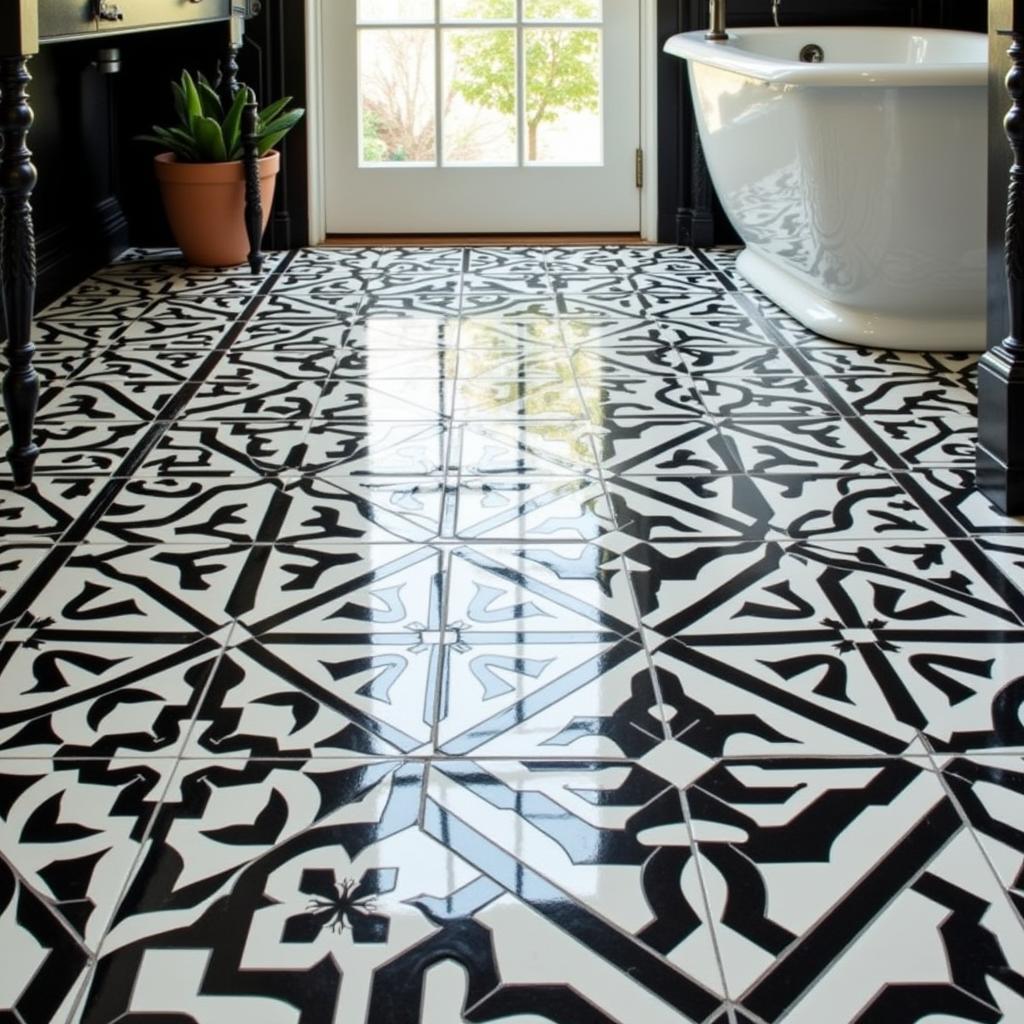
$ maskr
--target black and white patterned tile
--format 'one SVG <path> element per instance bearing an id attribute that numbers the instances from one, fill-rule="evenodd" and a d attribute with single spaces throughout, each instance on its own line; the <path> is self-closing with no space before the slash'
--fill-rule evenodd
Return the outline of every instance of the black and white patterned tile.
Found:
<path id="1" fill-rule="evenodd" d="M 467 477 L 499 475 L 525 475 L 581 477 L 596 471 L 597 461 L 592 441 L 596 428 L 587 421 L 556 420 L 548 422 L 527 419 L 520 421 L 473 422 L 457 424 L 450 459 L 451 466 Z"/>
<path id="2" fill-rule="evenodd" d="M 40 454 L 35 465 L 36 476 L 69 475 L 75 476 L 96 475 L 107 477 L 121 474 L 126 461 L 152 429 L 152 424 L 143 421 L 94 424 L 83 420 L 70 423 L 40 423 L 35 432 L 35 439 L 40 448 Z M 5 426 L 0 432 L 0 449 L 6 450 L 10 444 L 9 430 Z"/>
<path id="3" fill-rule="evenodd" d="M 931 1018 L 952 1021 L 1013 1020 L 1024 1007 L 1024 930 L 937 775 L 910 760 L 862 761 L 798 759 L 732 762 L 712 769 L 687 792 L 687 803 L 727 983 L 741 1005 L 765 1021 L 889 1021 Z"/>
<path id="4" fill-rule="evenodd" d="M 540 358 L 558 358 L 563 350 L 561 327 L 554 318 L 518 319 L 514 317 L 504 319 L 475 316 L 462 322 L 458 335 L 460 354 L 459 376 L 477 377 L 487 364 L 499 365 L 507 359 Z M 467 362 L 468 373 L 461 367 L 464 358 Z M 517 373 L 508 376 L 524 376 Z"/>
<path id="5" fill-rule="evenodd" d="M 939 748 L 953 750 L 998 745 L 998 737 L 1015 729 L 1020 702 L 1013 685 L 1015 652 L 1022 639 L 1020 598 L 993 567 L 976 568 L 969 549 L 936 539 L 913 542 L 850 542 L 641 545 L 628 552 L 643 623 L 659 635 L 673 638 L 659 653 L 677 662 L 676 674 L 687 680 L 687 696 L 695 696 L 698 683 L 709 691 L 703 701 L 715 706 L 725 700 L 738 708 L 741 694 L 766 702 L 753 719 L 790 738 L 795 724 L 813 729 L 804 742 L 809 753 L 827 754 L 832 746 L 847 752 L 850 742 L 887 754 L 904 752 L 919 732 Z M 773 706 L 791 725 L 773 725 Z"/>
<path id="6" fill-rule="evenodd" d="M 0 858 L 0 938 L 6 952 L 4 981 L 0 991 L 0 1013 L 15 1022 L 34 1020 L 43 1021 L 68 1020 L 88 973 L 90 955 L 63 915 L 56 910 L 4 861 Z"/>
<path id="7" fill-rule="evenodd" d="M 396 351 L 407 352 L 414 357 L 427 352 L 441 353 L 457 344 L 461 324 L 453 314 L 426 315 L 405 317 L 392 313 L 375 312 L 354 322 L 345 334 L 345 354 L 356 352 Z"/>
<path id="8" fill-rule="evenodd" d="M 130 473 L 136 477 L 217 477 L 235 475 L 262 477 L 276 475 L 299 468 L 306 451 L 303 443 L 309 431 L 309 423 L 297 420 L 229 421 L 179 419 L 167 425 L 154 445 L 144 447 Z"/>
<path id="9" fill-rule="evenodd" d="M 891 475 L 766 475 L 740 474 L 713 476 L 627 476 L 607 481 L 617 519 L 624 530 L 642 540 L 657 542 L 665 540 L 822 539 L 872 539 L 941 537 L 941 531 Z"/>
<path id="10" fill-rule="evenodd" d="M 919 488 L 925 499 L 935 502 L 944 514 L 957 526 L 969 534 L 979 535 L 1024 533 L 1024 516 L 1009 516 L 998 510 L 988 498 L 975 488 L 974 472 L 972 468 L 942 467 L 929 469 L 907 475 L 908 487 Z"/>
<path id="11" fill-rule="evenodd" d="M 1019 749 L 1014 753 L 940 757 L 936 759 L 948 788 L 976 835 L 986 855 L 1019 914 L 1024 918 L 1024 831 L 1022 827 L 1024 804 L 1024 753 Z"/>
<path id="12" fill-rule="evenodd" d="M 116 345 L 98 353 L 68 376 L 77 381 L 98 381 L 109 380 L 134 384 L 181 384 L 201 375 L 205 364 L 212 361 L 209 352 L 198 349 L 159 348 L 151 350 L 140 347 L 122 348 Z M 228 361 L 217 360 L 218 366 Z"/>
<path id="13" fill-rule="evenodd" d="M 641 640 L 627 574 L 614 545 L 596 544 L 464 547 L 452 551 L 445 631 L 448 639 L 437 742 L 440 752 L 455 756 L 640 757 L 665 739 L 657 697 Z"/>
<path id="14" fill-rule="evenodd" d="M 973 469 L 976 460 L 977 440 L 977 420 L 975 416 L 936 414 L 922 415 L 874 416 L 861 418 L 858 423 L 866 436 L 878 442 L 880 450 L 889 450 L 910 469 L 932 466 L 968 466 Z"/>
<path id="15" fill-rule="evenodd" d="M 0 480 L 0 531 L 4 540 L 25 542 L 60 539 L 95 501 L 101 499 L 107 482 L 100 476 L 65 477 L 40 474 L 27 489 L 15 489 L 11 480 Z"/>
<path id="16" fill-rule="evenodd" d="M 708 339 L 697 339 L 695 344 L 686 343 L 676 349 L 680 367 L 697 379 L 706 378 L 713 380 L 719 377 L 759 382 L 762 376 L 793 376 L 797 368 L 792 354 L 783 348 L 743 346 L 730 347 L 726 342 L 714 348 L 706 344 Z"/>
<path id="17" fill-rule="evenodd" d="M 456 490 L 457 510 L 454 536 L 460 539 L 499 540 L 593 540 L 618 528 L 610 504 L 600 483 L 592 478 L 494 476 L 490 478 L 462 477 Z"/>
<path id="18" fill-rule="evenodd" d="M 692 849 L 679 841 L 686 827 L 676 793 L 641 768 L 580 762 L 554 768 L 514 762 L 483 767 L 461 760 L 426 770 L 421 763 L 183 762 L 154 821 L 152 840 L 120 909 L 79 1018 L 83 1023 L 142 1013 L 166 1014 L 186 1005 L 197 1019 L 254 1005 L 322 1019 L 341 1010 L 354 1021 L 455 1020 L 469 1003 L 480 1017 L 628 1022 L 639 1012 L 656 1024 L 705 1021 L 722 1005 L 722 977 L 710 949 Z M 620 882 L 609 892 L 593 888 L 592 877 L 603 865 L 614 866 Z"/>
<path id="19" fill-rule="evenodd" d="M 550 250 L 546 247 L 511 246 L 491 248 L 485 247 L 473 248 L 467 252 L 466 271 L 471 274 L 497 278 L 510 276 L 539 275 L 546 273 L 546 265 Z"/>
<path id="20" fill-rule="evenodd" d="M 405 477 L 442 477 L 448 469 L 450 425 L 445 421 L 436 419 L 429 422 L 388 422 L 375 418 L 367 422 L 353 421 L 315 421 L 304 436 L 303 454 L 300 460 L 301 472 L 327 475 Z"/>
<path id="21" fill-rule="evenodd" d="M 346 287 L 334 288 L 325 286 L 317 289 L 298 292 L 271 293 L 260 300 L 255 310 L 250 314 L 250 322 L 260 327 L 272 327 L 278 325 L 321 325 L 329 327 L 341 322 L 351 322 L 369 302 L 362 292 L 353 292 Z"/>
<path id="22" fill-rule="evenodd" d="M 716 374 L 696 377 L 696 390 L 710 415 L 723 418 L 770 417 L 783 419 L 831 416 L 840 414 L 827 395 L 816 386 L 814 379 L 801 376 L 765 375 L 736 377 Z"/>
<path id="23" fill-rule="evenodd" d="M 977 415 L 977 398 L 975 392 L 957 377 L 941 375 L 906 377 L 887 375 L 884 379 L 877 376 L 858 376 L 853 374 L 828 378 L 827 386 L 861 416 L 938 414 L 948 416 Z"/>
<path id="24" fill-rule="evenodd" d="M 497 1020 L 583 1024 L 877 1024 L 1024 1020 L 1024 688 L 1024 521 L 1000 515 L 973 487 L 976 409 L 973 356 L 858 350 L 811 334 L 757 294 L 735 271 L 736 251 L 632 246 L 319 249 L 269 256 L 265 272 L 189 270 L 175 252 L 134 250 L 45 311 L 35 327 L 43 389 L 36 484 L 0 493 L 0 1015 L 14 1024 L 238 1019 L 410 1024 Z"/>
<path id="25" fill-rule="evenodd" d="M 382 380 L 341 377 L 332 379 L 323 388 L 316 406 L 316 418 L 332 420 L 356 420 L 369 426 L 378 421 L 427 421 L 449 418 L 452 414 L 453 397 L 456 389 L 452 381 L 440 375 L 407 379 L 392 379 Z"/>
<path id="26" fill-rule="evenodd" d="M 685 475 L 695 473 L 723 474 L 740 471 L 741 465 L 734 448 L 723 436 L 716 423 L 706 416 L 674 420 L 647 420 L 642 418 L 597 424 L 594 434 L 599 466 L 609 476 L 630 476 Z"/>
<path id="27" fill-rule="evenodd" d="M 506 380 L 482 379 L 461 380 L 456 386 L 454 412 L 455 419 L 488 421 L 509 420 L 520 422 L 531 420 L 583 420 L 587 413 L 570 375 L 569 380 L 526 377 Z"/>
<path id="28" fill-rule="evenodd" d="M 138 383 L 104 379 L 100 380 L 76 381 L 48 388 L 40 397 L 38 416 L 40 424 L 72 424 L 78 422 L 145 422 L 167 417 L 165 409 L 178 393 L 181 386 L 176 383 Z"/>
<path id="29" fill-rule="evenodd" d="M 199 707 L 190 750 L 195 755 L 294 757 L 370 754 L 388 756 L 414 755 L 430 748 L 446 639 L 442 623 L 446 557 L 437 549 L 396 544 L 354 548 L 342 545 L 281 543 L 250 558 L 232 594 L 232 610 L 239 622 Z"/>
<path id="30" fill-rule="evenodd" d="M 462 295 L 461 315 L 468 318 L 501 319 L 505 318 L 517 321 L 552 321 L 559 315 L 560 307 L 553 296 L 549 297 L 546 293 L 539 296 L 531 296 L 504 291 L 488 292 L 469 291 Z"/>
<path id="31" fill-rule="evenodd" d="M 3 609 L 7 624 L 0 645 L 4 686 L 0 694 L 0 756 L 51 757 L 119 757 L 137 753 L 175 757 L 181 750 L 203 689 L 232 628 L 231 594 L 248 556 L 245 547 L 215 543 L 208 546 L 135 546 L 81 545 L 59 562 L 48 578 L 18 592 Z"/>
<path id="32" fill-rule="evenodd" d="M 889 464 L 884 452 L 877 451 L 852 422 L 834 416 L 830 418 L 807 418 L 800 416 L 773 418 L 752 416 L 719 420 L 718 428 L 734 458 L 745 471 L 757 473 L 846 472 L 864 473 L 886 468 Z"/>
<path id="33" fill-rule="evenodd" d="M 640 378 L 624 378 L 607 379 L 584 376 L 579 377 L 580 390 L 591 418 L 596 424 L 615 423 L 639 418 L 645 422 L 666 418 L 699 417 L 705 414 L 705 408 L 697 388 L 688 376 L 669 376 L 657 377 L 648 375 Z"/>
<path id="34" fill-rule="evenodd" d="M 329 320 L 321 322 L 281 324 L 270 320 L 252 320 L 244 322 L 230 346 L 233 353 L 256 351 L 272 353 L 288 353 L 310 351 L 323 351 L 326 347 L 339 351 L 342 345 L 357 330 L 343 321 Z"/>
<path id="35" fill-rule="evenodd" d="M 137 758 L 59 762 L 16 758 L 0 758 L 0 908 L 0 920 L 9 956 L 5 964 L 2 1010 L 13 1020 L 30 1020 L 65 1020 L 85 966 L 97 950 L 145 840 L 145 834 L 169 780 L 174 761 L 152 762 Z M 45 1007 L 53 1016 L 41 1015 Z"/>
<path id="36" fill-rule="evenodd" d="M 537 272 L 513 274 L 511 273 L 497 274 L 493 272 L 484 273 L 468 272 L 461 277 L 463 296 L 490 295 L 503 295 L 526 297 L 534 297 L 541 296 L 552 297 L 553 290 L 546 273 L 542 270 Z"/>

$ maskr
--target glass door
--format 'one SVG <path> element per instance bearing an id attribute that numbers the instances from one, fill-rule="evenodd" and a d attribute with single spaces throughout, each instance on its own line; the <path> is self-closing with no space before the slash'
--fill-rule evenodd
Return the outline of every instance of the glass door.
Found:
<path id="1" fill-rule="evenodd" d="M 328 230 L 332 233 L 637 231 L 640 217 L 635 165 L 639 134 L 639 0 L 350 0 L 328 3 L 325 21 Z"/>

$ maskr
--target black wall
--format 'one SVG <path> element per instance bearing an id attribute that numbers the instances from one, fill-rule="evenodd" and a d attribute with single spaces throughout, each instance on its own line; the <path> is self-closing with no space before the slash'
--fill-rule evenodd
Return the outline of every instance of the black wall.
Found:
<path id="1" fill-rule="evenodd" d="M 127 245 L 170 245 L 171 241 L 151 169 L 154 147 L 134 141 L 134 136 L 173 118 L 169 83 L 185 67 L 214 76 L 228 39 L 228 26 L 217 24 L 124 36 L 104 41 L 120 49 L 121 71 L 107 76 L 93 68 L 98 46 L 94 41 L 46 44 L 30 64 L 35 122 L 29 141 L 40 176 L 33 200 L 38 247 L 40 307 L 105 263 Z M 288 94 L 304 105 L 305 93 L 303 5 L 295 0 L 265 0 L 263 14 L 249 22 L 246 43 L 240 59 L 241 78 L 256 89 L 262 101 Z M 303 124 L 283 142 L 284 159 L 266 244 L 269 249 L 306 244 L 306 144 Z"/>
<path id="2" fill-rule="evenodd" d="M 91 67 L 97 44 L 74 42 L 46 46 L 32 62 L 32 94 L 37 120 L 30 140 L 41 175 L 35 199 L 40 269 L 40 302 L 46 302 L 105 262 L 127 244 L 162 245 L 170 242 L 151 171 L 152 148 L 132 141 L 134 135 L 171 118 L 169 82 L 185 66 L 213 75 L 226 44 L 226 26 L 215 25 L 120 37 L 122 72 L 106 77 Z M 659 65 L 659 239 L 698 244 L 736 240 L 715 202 L 697 144 L 683 61 L 662 54 Z M 241 61 L 243 79 L 255 86 L 264 101 L 289 93 L 305 104 L 305 61 L 302 4 L 295 0 L 266 0 L 263 13 L 251 22 Z M 783 0 L 783 16 L 787 24 L 901 24 L 985 30 L 986 4 L 981 0 L 830 0 Z M 268 248 L 285 248 L 307 243 L 306 132 L 303 124 L 284 141 L 284 162 L 267 241 Z M 677 32 L 706 27 L 707 0 L 658 0 L 658 26 L 660 41 Z M 1005 193 L 1006 149 L 998 127 L 1005 107 L 1001 88 L 993 89 L 993 194 Z M 737 27 L 769 23 L 769 0 L 729 0 L 729 22 Z M 999 246 L 993 241 L 993 303 L 995 330 L 1001 330 Z M 995 22 L 1012 0 L 991 0 Z M 998 239 L 999 199 L 993 201 L 993 239 Z M 1006 67 L 1005 54 L 997 47 L 1000 63 L 996 76 Z"/>
<path id="3" fill-rule="evenodd" d="M 659 240 L 705 246 L 737 240 L 714 197 L 702 158 L 692 112 L 684 61 L 661 53 L 659 60 Z M 785 25 L 899 25 L 954 28 L 981 31 L 986 29 L 986 5 L 983 0 L 831 0 L 826 4 L 818 0 L 783 0 L 781 11 Z M 658 0 L 659 47 L 673 33 L 707 28 L 708 0 Z M 770 24 L 770 0 L 728 0 L 728 25 L 739 28 Z"/>
<path id="4" fill-rule="evenodd" d="M 988 322 L 990 346 L 996 344 L 1009 334 L 1009 320 L 1005 263 L 1005 229 L 1009 171 L 1012 158 L 1002 122 L 1011 104 L 1004 82 L 1010 67 L 1007 51 L 1009 40 L 996 34 L 1001 30 L 1008 30 L 1013 23 L 1013 0 L 989 0 L 990 37 L 989 148 L 989 299 Z"/>
<path id="5" fill-rule="evenodd" d="M 92 68 L 95 46 L 72 43 L 44 49 L 29 65 L 33 78 L 31 93 L 35 122 L 29 141 L 41 174 L 33 200 L 36 216 L 37 256 L 40 275 L 39 304 L 47 302 L 108 260 L 128 242 L 128 226 L 117 198 L 118 186 L 115 91 L 109 78 Z"/>

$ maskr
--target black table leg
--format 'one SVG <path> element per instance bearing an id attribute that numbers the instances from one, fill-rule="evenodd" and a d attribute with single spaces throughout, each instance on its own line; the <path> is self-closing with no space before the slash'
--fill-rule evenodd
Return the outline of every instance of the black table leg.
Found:
<path id="1" fill-rule="evenodd" d="M 220 62 L 219 75 L 217 83 L 217 89 L 226 110 L 233 101 L 240 86 L 238 78 L 239 70 L 238 58 L 241 46 L 232 40 L 225 56 Z"/>
<path id="2" fill-rule="evenodd" d="M 250 94 L 251 101 L 244 108 L 242 121 L 245 180 L 245 217 L 246 229 L 250 245 L 249 262 L 252 272 L 257 275 L 261 270 L 264 258 L 262 251 L 263 218 L 257 133 L 258 129 L 258 106 Z"/>
<path id="3" fill-rule="evenodd" d="M 1010 515 L 1024 514 L 1024 32 L 1015 32 L 1009 53 L 1014 63 L 1006 82 L 1014 103 L 1004 123 L 1015 161 L 1011 170 L 1007 213 L 1006 250 L 1008 297 L 1010 313 L 1010 335 L 987 352 L 979 364 L 979 440 L 976 481 L 978 488 L 1000 508 Z"/>
<path id="4" fill-rule="evenodd" d="M 34 227 L 30 199 L 37 177 L 26 140 L 34 117 L 28 101 L 28 85 L 31 80 L 25 56 L 0 56 L 0 135 L 4 143 L 0 157 L 0 195 L 4 200 L 0 215 L 0 276 L 2 280 L 2 301 L 7 340 L 6 354 L 8 365 L 2 388 L 12 439 L 8 453 L 16 487 L 25 488 L 31 484 L 33 469 L 39 450 L 33 440 L 33 428 L 39 393 L 39 380 L 32 364 L 34 349 L 31 338 L 36 286 L 36 269 Z"/>

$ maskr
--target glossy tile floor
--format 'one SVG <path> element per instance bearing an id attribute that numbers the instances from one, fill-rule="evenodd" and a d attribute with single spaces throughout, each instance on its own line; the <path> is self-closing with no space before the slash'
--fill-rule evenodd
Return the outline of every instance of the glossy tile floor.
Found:
<path id="1" fill-rule="evenodd" d="M 734 276 L 734 251 L 606 249 L 308 251 L 275 258 L 265 276 L 185 272 L 164 252 L 133 252 L 42 313 L 37 331 L 44 388 L 38 484 L 26 494 L 2 490 L 0 740 L 0 1021 L 306 1024 L 679 1024 L 879 1024 L 1024 1021 L 1024 521 L 1003 518 L 971 490 L 975 414 L 971 358 L 860 351 L 810 336 Z"/>

